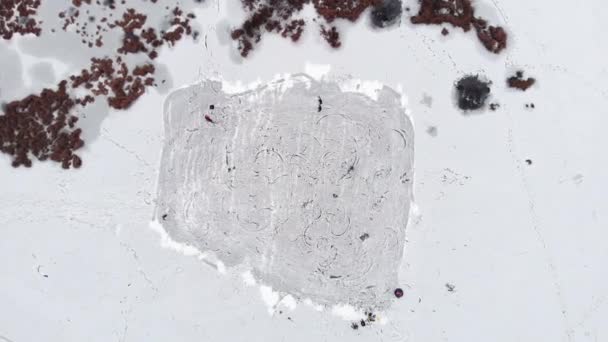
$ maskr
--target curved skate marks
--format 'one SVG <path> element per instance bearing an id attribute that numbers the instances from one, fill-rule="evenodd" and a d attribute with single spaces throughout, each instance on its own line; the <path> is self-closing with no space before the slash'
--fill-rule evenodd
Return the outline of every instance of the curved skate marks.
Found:
<path id="1" fill-rule="evenodd" d="M 389 304 L 397 283 L 397 273 L 401 260 L 412 191 L 413 127 L 401 104 L 401 95 L 386 87 L 379 91 L 377 101 L 359 93 L 341 91 L 337 83 L 314 81 L 303 74 L 273 82 L 240 94 L 224 94 L 221 82 L 209 81 L 179 90 L 170 95 L 165 106 L 165 143 L 162 155 L 156 216 L 173 239 L 214 253 L 228 266 L 245 262 L 250 264 L 259 279 L 277 290 L 324 304 L 346 303 L 361 307 L 383 308 Z"/>

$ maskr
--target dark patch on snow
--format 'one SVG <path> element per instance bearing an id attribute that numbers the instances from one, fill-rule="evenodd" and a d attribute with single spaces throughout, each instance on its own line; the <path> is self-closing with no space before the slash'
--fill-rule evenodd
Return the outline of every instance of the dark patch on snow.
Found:
<path id="1" fill-rule="evenodd" d="M 474 110 L 481 109 L 484 105 L 490 94 L 491 89 L 490 88 L 491 82 L 482 80 L 478 75 L 469 75 L 460 79 L 455 85 L 456 89 L 457 103 L 459 108 L 466 111 L 469 110 Z"/>
<path id="2" fill-rule="evenodd" d="M 380 28 L 391 26 L 398 22 L 402 14 L 402 0 L 384 0 L 379 5 L 375 6 L 371 12 L 371 17 L 373 25 Z"/>

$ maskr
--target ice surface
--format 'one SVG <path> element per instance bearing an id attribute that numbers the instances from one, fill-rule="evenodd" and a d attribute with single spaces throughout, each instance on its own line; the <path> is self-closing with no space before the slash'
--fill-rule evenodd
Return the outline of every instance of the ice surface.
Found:
<path id="1" fill-rule="evenodd" d="M 383 308 L 387 306 L 397 285 L 397 271 L 401 261 L 412 193 L 413 127 L 401 104 L 401 95 L 386 87 L 380 89 L 376 100 L 359 93 L 341 91 L 338 84 L 327 81 L 316 81 L 304 74 L 284 78 L 240 94 L 223 93 L 221 81 L 208 81 L 175 91 L 166 101 L 164 119 L 165 139 L 159 178 L 156 217 L 173 239 L 207 252 L 212 251 L 228 266 L 246 263 L 252 267 L 255 277 L 277 290 L 325 304 L 347 303 L 361 307 Z"/>

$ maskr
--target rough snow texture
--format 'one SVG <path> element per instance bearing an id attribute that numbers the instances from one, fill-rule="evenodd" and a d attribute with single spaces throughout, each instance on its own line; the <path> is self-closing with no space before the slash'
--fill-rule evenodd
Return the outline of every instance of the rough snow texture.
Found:
<path id="1" fill-rule="evenodd" d="M 361 307 L 383 308 L 389 304 L 395 287 L 404 245 L 404 236 L 412 194 L 413 128 L 401 105 L 401 95 L 386 87 L 379 92 L 377 101 L 358 93 L 341 91 L 336 83 L 315 81 L 304 75 L 296 75 L 241 94 L 224 94 L 220 81 L 209 81 L 179 90 L 170 95 L 165 106 L 165 141 L 160 170 L 156 216 L 173 239 L 205 251 L 212 251 L 228 266 L 245 262 L 250 264 L 256 277 L 276 290 L 325 304 L 346 303 Z"/>

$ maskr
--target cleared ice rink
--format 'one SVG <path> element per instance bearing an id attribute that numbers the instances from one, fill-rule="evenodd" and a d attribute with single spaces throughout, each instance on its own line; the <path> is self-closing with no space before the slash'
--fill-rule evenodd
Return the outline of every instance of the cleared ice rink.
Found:
<path id="1" fill-rule="evenodd" d="M 244 262 L 251 266 L 259 281 L 300 299 L 309 298 L 320 304 L 333 305 L 341 303 L 372 309 L 385 309 L 394 297 L 393 292 L 398 285 L 397 274 L 403 253 L 405 232 L 412 196 L 414 139 L 412 125 L 401 103 L 401 95 L 388 88 L 379 89 L 375 100 L 362 93 L 342 91 L 338 83 L 314 80 L 305 74 L 277 80 L 242 93 L 228 94 L 223 91 L 221 82 L 208 81 L 178 90 L 170 95 L 165 105 L 164 124 L 165 136 L 158 187 L 158 205 L 155 216 L 174 240 L 214 254 L 229 267 Z"/>

